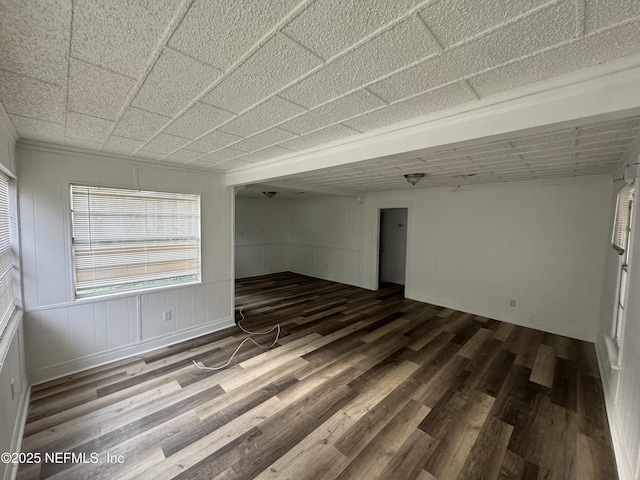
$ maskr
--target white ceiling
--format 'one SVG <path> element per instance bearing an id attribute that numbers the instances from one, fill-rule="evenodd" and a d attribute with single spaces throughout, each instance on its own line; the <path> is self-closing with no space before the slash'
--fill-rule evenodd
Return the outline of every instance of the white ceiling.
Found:
<path id="1" fill-rule="evenodd" d="M 431 113 L 473 102 L 507 91 L 640 52 L 640 0 L 314 0 L 104 0 L 4 0 L 0 2 L 0 100 L 20 138 L 226 172 Z M 552 131 L 436 151 L 415 152 L 289 177 L 293 183 L 365 191 L 407 187 L 400 174 L 418 170 L 430 174 L 418 185 L 437 186 L 608 173 L 638 134 L 640 120 L 636 117 Z"/>

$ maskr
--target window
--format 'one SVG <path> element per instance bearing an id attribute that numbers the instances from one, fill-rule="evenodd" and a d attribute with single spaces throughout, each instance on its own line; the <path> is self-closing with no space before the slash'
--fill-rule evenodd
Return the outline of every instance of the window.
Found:
<path id="1" fill-rule="evenodd" d="M 9 178 L 0 172 L 0 337 L 13 311 L 15 304 L 14 285 L 12 273 L 13 265 L 13 252 L 11 240 L 11 221 L 9 197 L 10 193 Z"/>
<path id="2" fill-rule="evenodd" d="M 71 185 L 72 225 L 72 237 L 75 266 L 75 289 L 76 297 L 104 294 L 200 281 L 200 196 L 198 195 Z"/>
<path id="3" fill-rule="evenodd" d="M 618 274 L 618 289 L 613 336 L 618 346 L 621 347 L 624 325 L 625 313 L 629 272 L 630 254 L 631 229 L 634 194 L 634 183 L 624 185 L 618 194 L 617 198 L 616 211 L 612 241 L 613 246 L 620 255 Z"/>

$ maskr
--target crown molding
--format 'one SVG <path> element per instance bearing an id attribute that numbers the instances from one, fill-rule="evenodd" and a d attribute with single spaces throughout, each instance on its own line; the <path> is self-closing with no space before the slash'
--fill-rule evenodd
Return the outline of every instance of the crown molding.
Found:
<path id="1" fill-rule="evenodd" d="M 228 186 L 270 181 L 281 177 L 393 155 L 414 153 L 438 147 L 451 147 L 474 143 L 481 139 L 501 140 L 515 135 L 529 134 L 627 117 L 640 114 L 640 53 L 582 70 L 449 109 L 329 143 L 317 148 L 285 155 L 249 166 L 227 172 L 225 178 Z"/>

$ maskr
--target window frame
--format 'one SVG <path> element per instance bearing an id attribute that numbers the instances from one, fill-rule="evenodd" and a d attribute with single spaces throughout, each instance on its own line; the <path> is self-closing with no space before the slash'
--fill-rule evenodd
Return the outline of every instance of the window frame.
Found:
<path id="1" fill-rule="evenodd" d="M 0 176 L 6 184 L 7 229 L 9 258 L 9 265 L 7 271 L 9 283 L 9 287 L 11 291 L 12 301 L 5 312 L 0 312 L 0 338 L 2 338 L 11 320 L 15 313 L 21 306 L 21 295 L 19 273 L 17 269 L 19 265 L 19 260 L 17 250 L 17 220 L 15 196 L 15 177 L 11 174 L 7 173 L 4 168 L 0 168 Z"/>
<path id="2" fill-rule="evenodd" d="M 126 297 L 143 293 L 149 293 L 201 284 L 202 280 L 202 194 L 198 192 L 189 192 L 173 190 L 163 190 L 155 189 L 92 184 L 81 182 L 68 182 L 68 197 L 69 205 L 68 209 L 69 227 L 69 248 L 71 260 L 72 298 L 76 301 L 89 301 L 102 298 L 111 298 Z M 165 281 L 159 280 L 155 282 L 151 280 L 138 282 L 128 287 L 126 282 L 115 287 L 99 289 L 89 292 L 78 292 L 77 281 L 77 267 L 76 242 L 74 238 L 74 216 L 73 187 L 95 189 L 120 190 L 124 192 L 143 192 L 161 195 L 165 194 L 172 195 L 181 195 L 197 197 L 198 211 L 198 226 L 197 230 L 198 238 L 197 254 L 198 268 L 194 278 L 175 281 Z"/>

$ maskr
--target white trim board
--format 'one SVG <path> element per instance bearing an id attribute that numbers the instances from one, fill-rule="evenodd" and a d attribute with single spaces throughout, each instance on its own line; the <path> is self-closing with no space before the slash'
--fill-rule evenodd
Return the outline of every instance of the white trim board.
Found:
<path id="1" fill-rule="evenodd" d="M 210 323 L 165 336 L 101 353 L 91 355 L 28 372 L 28 376 L 32 386 L 89 369 L 125 359 L 205 335 L 216 332 L 235 325 L 235 317 L 228 317 Z"/>
<path id="2" fill-rule="evenodd" d="M 378 158 L 437 147 L 460 145 L 487 138 L 497 140 L 511 136 L 518 132 L 534 133 L 560 127 L 568 127 L 626 117 L 640 113 L 640 53 L 523 88 L 520 88 L 467 104 L 330 143 L 318 148 L 298 153 L 285 155 L 250 166 L 230 171 L 225 176 L 227 186 L 236 186 L 272 180 L 286 176 Z"/>

